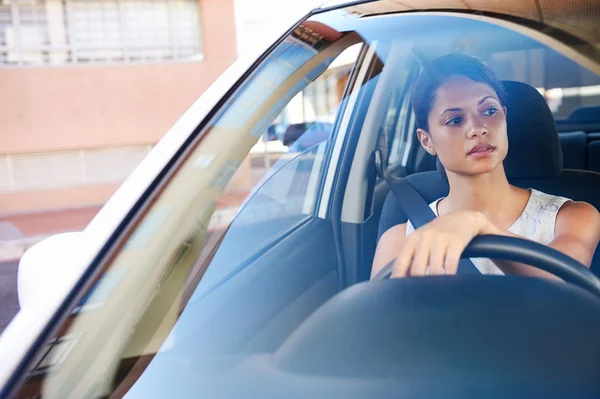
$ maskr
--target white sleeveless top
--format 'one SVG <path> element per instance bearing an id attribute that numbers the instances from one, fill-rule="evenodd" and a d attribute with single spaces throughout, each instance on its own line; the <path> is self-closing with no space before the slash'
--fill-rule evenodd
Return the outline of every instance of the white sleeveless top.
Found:
<path id="1" fill-rule="evenodd" d="M 554 238 L 554 231 L 556 219 L 558 212 L 564 203 L 571 200 L 566 198 L 547 194 L 531 188 L 531 195 L 521 216 L 508 229 L 509 232 L 529 239 L 545 245 L 549 244 Z M 490 259 L 484 258 L 470 259 L 477 269 L 483 274 L 500 275 L 505 275 Z M 437 217 L 438 216 L 437 209 L 438 202 L 443 198 L 440 198 L 429 205 Z M 409 220 L 406 225 L 406 236 L 410 235 L 415 230 Z"/>

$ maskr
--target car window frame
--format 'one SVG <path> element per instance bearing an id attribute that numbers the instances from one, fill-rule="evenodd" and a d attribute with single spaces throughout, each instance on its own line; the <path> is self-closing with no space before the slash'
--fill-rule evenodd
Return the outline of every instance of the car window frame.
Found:
<path id="1" fill-rule="evenodd" d="M 357 60 L 358 68 L 354 68 L 353 72 L 348 82 L 344 96 L 347 100 L 343 101 L 340 107 L 341 111 L 341 118 L 337 119 L 332 133 L 330 147 L 328 148 L 329 160 L 327 164 L 326 177 L 321 183 L 321 195 L 318 202 L 318 217 L 329 221 L 332 212 L 331 207 L 333 200 L 335 188 L 333 183 L 336 181 L 340 165 L 343 160 L 342 153 L 350 128 L 353 126 L 354 122 L 355 111 L 360 104 L 364 90 L 364 83 L 371 78 L 370 74 L 373 62 L 376 58 L 377 43 L 370 43 L 364 45 Z"/>

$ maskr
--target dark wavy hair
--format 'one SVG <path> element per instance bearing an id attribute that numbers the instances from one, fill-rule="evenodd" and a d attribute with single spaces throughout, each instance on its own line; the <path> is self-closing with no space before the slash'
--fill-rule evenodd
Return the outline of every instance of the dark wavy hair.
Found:
<path id="1" fill-rule="evenodd" d="M 428 62 L 420 59 L 423 69 L 413 86 L 412 95 L 412 104 L 416 119 L 417 127 L 429 132 L 428 118 L 429 114 L 435 103 L 435 96 L 438 88 L 453 76 L 463 76 L 476 82 L 479 82 L 487 85 L 495 91 L 502 106 L 506 105 L 506 94 L 503 85 L 492 70 L 484 63 L 473 57 L 463 54 L 449 54 Z"/>

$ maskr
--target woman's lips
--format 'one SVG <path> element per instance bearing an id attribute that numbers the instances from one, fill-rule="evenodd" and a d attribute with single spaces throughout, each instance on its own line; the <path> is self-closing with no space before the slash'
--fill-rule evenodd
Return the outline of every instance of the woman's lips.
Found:
<path id="1" fill-rule="evenodd" d="M 467 155 L 471 157 L 478 158 L 485 157 L 489 155 L 495 151 L 495 147 L 493 145 L 489 144 L 479 144 L 472 148 Z"/>

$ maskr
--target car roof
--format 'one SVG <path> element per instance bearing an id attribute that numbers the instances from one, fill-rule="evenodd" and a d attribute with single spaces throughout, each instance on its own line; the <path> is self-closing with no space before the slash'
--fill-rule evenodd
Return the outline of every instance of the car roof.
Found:
<path id="1" fill-rule="evenodd" d="M 525 2 L 517 0 L 417 0 L 367 0 L 359 1 L 334 0 L 325 2 L 320 10 L 344 7 L 356 17 L 365 17 L 395 12 L 409 12 L 433 10 L 438 11 L 459 11 L 500 16 L 506 16 L 519 19 L 521 23 L 525 20 L 555 28 L 585 44 L 591 44 L 597 51 L 600 46 L 600 2 L 593 0 L 579 0 L 567 2 L 558 2 L 554 0 L 541 0 Z M 600 60 L 600 54 L 595 54 L 595 59 Z M 571 46 L 579 43 L 571 41 Z"/>

